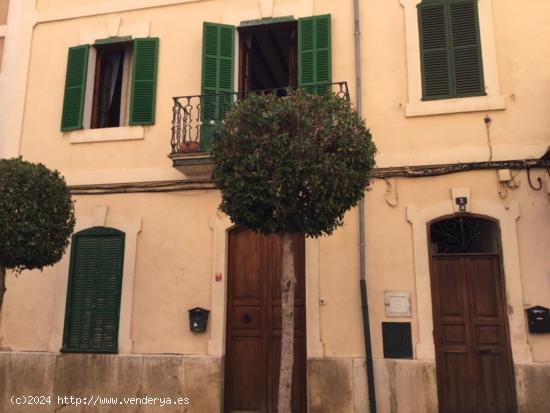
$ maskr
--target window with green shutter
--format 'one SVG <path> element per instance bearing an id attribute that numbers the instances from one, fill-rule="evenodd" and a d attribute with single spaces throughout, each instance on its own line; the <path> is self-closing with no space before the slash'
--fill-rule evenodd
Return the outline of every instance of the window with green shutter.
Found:
<path id="1" fill-rule="evenodd" d="M 106 128 L 133 125 L 150 125 L 155 123 L 156 88 L 159 42 L 159 38 L 140 38 L 132 40 L 130 36 L 119 38 L 99 39 L 92 46 L 87 45 L 70 48 L 67 69 L 61 131 L 93 128 Z"/>
<path id="2" fill-rule="evenodd" d="M 200 138 L 201 150 L 209 149 L 212 133 L 212 128 L 215 123 L 222 119 L 232 103 L 234 87 L 234 58 L 235 26 L 204 22 L 203 27 L 203 55 L 202 59 L 201 112 L 202 125 Z"/>
<path id="3" fill-rule="evenodd" d="M 418 17 L 419 23 L 423 100 L 431 100 L 485 95 L 482 58 L 480 40 L 477 0 L 423 0 L 418 6 Z"/>
<path id="4" fill-rule="evenodd" d="M 65 88 L 61 127 L 62 131 L 68 131 L 82 128 L 83 120 L 84 96 L 85 96 L 87 75 L 89 46 L 87 45 L 69 48 Z"/>
<path id="5" fill-rule="evenodd" d="M 239 57 L 239 81 L 240 91 L 245 93 L 252 90 L 279 89 L 298 86 L 312 93 L 328 93 L 331 89 L 332 74 L 331 65 L 331 16 L 327 14 L 300 19 L 296 21 L 289 17 L 245 22 L 239 29 L 240 40 Z M 208 150 L 212 137 L 213 126 L 221 120 L 235 99 L 234 89 L 235 59 L 235 26 L 205 22 L 203 26 L 201 99 L 200 104 L 200 139 L 201 150 Z"/>
<path id="6" fill-rule="evenodd" d="M 327 93 L 331 88 L 326 85 L 332 83 L 331 59 L 331 15 L 320 15 L 298 19 L 298 86 L 312 93 Z"/>
<path id="7" fill-rule="evenodd" d="M 125 234 L 115 229 L 102 227 L 95 227 L 80 232 L 74 235 L 72 241 L 69 277 L 62 351 L 67 352 L 117 353 L 118 345 L 118 333 L 122 279 Z"/>
<path id="8" fill-rule="evenodd" d="M 130 115 L 130 125 L 149 125 L 154 124 L 155 119 L 156 85 L 158 57 L 158 52 L 159 38 L 141 38 L 134 40 L 134 54 L 132 74 L 132 79 Z"/>

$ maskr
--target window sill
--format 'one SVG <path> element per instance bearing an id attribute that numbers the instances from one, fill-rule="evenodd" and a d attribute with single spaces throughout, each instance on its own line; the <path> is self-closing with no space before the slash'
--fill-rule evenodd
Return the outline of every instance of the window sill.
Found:
<path id="1" fill-rule="evenodd" d="M 105 128 L 95 129 L 83 129 L 70 132 L 70 143 L 73 144 L 97 142 L 122 141 L 127 140 L 139 140 L 144 139 L 144 128 L 141 126 L 128 126 L 124 127 Z"/>
<path id="2" fill-rule="evenodd" d="M 425 116 L 443 114 L 461 113 L 468 112 L 494 110 L 500 110 L 505 109 L 506 105 L 503 96 L 498 95 L 496 96 L 484 96 L 464 98 L 447 99 L 427 101 L 417 101 L 411 102 L 406 105 L 405 112 L 405 117 Z"/>

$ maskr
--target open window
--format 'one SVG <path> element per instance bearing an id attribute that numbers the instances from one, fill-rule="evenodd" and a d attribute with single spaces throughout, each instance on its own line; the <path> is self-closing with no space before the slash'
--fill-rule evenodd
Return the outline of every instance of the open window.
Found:
<path id="1" fill-rule="evenodd" d="M 297 21 L 289 21 L 289 22 L 270 24 L 239 27 L 239 90 L 245 92 L 257 90 L 278 89 L 297 86 Z"/>
<path id="2" fill-rule="evenodd" d="M 159 38 L 122 39 L 111 38 L 97 41 L 92 45 L 83 45 L 69 48 L 61 126 L 62 132 L 80 129 L 109 128 L 130 125 L 154 125 L 155 115 L 155 101 Z"/>
<path id="3" fill-rule="evenodd" d="M 118 43 L 94 46 L 96 63 L 95 61 L 93 88 L 88 87 L 85 105 L 85 112 L 84 127 L 95 128 L 100 128 L 124 126 L 128 124 L 129 94 L 129 83 L 131 71 L 131 64 L 132 42 L 122 42 Z M 86 110 L 86 104 L 91 105 L 90 109 Z M 89 113 L 90 119 L 86 118 Z"/>
<path id="4" fill-rule="evenodd" d="M 203 26 L 203 46 L 200 127 L 200 145 L 202 150 L 208 150 L 212 134 L 212 125 L 221 120 L 237 96 L 235 86 L 242 92 L 291 87 L 301 87 L 312 93 L 325 93 L 330 90 L 331 76 L 331 15 L 321 15 L 293 20 L 272 22 L 261 21 L 236 28 L 230 25 L 205 22 Z M 239 61 L 237 73 L 235 73 L 235 32 L 239 33 Z M 237 74 L 238 84 L 234 84 L 235 74 Z"/>

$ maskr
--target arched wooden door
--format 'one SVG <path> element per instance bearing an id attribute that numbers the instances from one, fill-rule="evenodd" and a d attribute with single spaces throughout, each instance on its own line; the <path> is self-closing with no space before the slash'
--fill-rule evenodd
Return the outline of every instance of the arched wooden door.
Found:
<path id="1" fill-rule="evenodd" d="M 280 365 L 281 305 L 280 283 L 282 262 L 282 248 L 280 236 L 265 236 L 245 228 L 236 228 L 229 233 L 226 347 L 224 394 L 224 413 L 276 413 L 279 369 Z M 294 254 L 297 283 L 295 297 L 295 332 L 294 365 L 292 389 L 292 411 L 296 413 L 306 413 L 306 324 L 305 301 L 305 241 L 303 235 L 296 235 L 294 239 Z"/>
<path id="2" fill-rule="evenodd" d="M 507 322 L 505 290 L 501 261 L 499 229 L 496 222 L 475 216 L 465 215 L 438 220 L 430 225 L 431 261 L 431 276 L 439 408 L 440 413 L 517 413 L 513 367 Z"/>

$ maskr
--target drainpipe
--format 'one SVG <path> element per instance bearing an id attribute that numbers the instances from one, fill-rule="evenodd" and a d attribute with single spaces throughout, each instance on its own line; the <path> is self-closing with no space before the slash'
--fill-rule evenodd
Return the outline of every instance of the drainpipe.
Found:
<path id="1" fill-rule="evenodd" d="M 371 338 L 368 305 L 366 278 L 366 264 L 365 249 L 366 245 L 365 228 L 365 209 L 364 198 L 359 201 L 359 246 L 360 268 L 360 287 L 362 310 L 367 376 L 367 388 L 369 400 L 369 413 L 376 413 L 376 405 L 374 375 Z M 355 70 L 355 85 L 356 107 L 357 112 L 362 115 L 361 94 L 362 90 L 361 81 L 361 61 L 360 38 L 360 27 L 359 0 L 353 0 L 354 16 Z"/>

